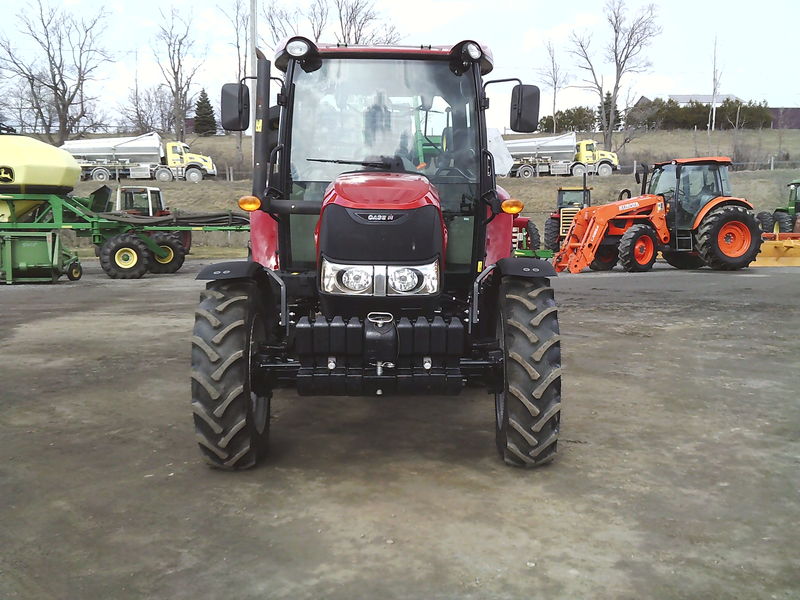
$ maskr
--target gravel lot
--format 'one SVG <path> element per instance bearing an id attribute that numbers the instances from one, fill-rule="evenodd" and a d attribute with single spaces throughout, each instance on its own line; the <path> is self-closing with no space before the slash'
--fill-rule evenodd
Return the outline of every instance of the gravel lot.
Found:
<path id="1" fill-rule="evenodd" d="M 179 275 L 150 276 L 138 281 L 111 281 L 88 259 L 81 282 L 0 287 L 0 452 L 0 598 L 238 598 L 800 598 L 800 301 L 800 270 L 775 268 L 726 273 L 664 269 L 637 275 L 616 272 L 556 278 L 565 361 L 564 408 L 559 458 L 546 468 L 525 472 L 503 466 L 494 449 L 492 399 L 479 389 L 455 398 L 303 398 L 281 391 L 273 402 L 271 457 L 265 465 L 250 472 L 226 473 L 208 469 L 195 446 L 189 403 L 189 346 L 195 304 L 203 284 L 192 279 L 204 261 L 190 260 Z"/>

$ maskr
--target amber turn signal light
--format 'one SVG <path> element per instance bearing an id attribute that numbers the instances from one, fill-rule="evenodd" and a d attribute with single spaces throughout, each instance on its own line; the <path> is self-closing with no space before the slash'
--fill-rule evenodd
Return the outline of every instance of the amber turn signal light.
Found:
<path id="1" fill-rule="evenodd" d="M 250 212 L 257 210 L 261 207 L 261 201 L 258 197 L 254 196 L 244 196 L 238 199 L 238 203 L 239 207 L 243 210 Z"/>
<path id="2" fill-rule="evenodd" d="M 518 214 L 523 210 L 524 206 L 523 202 L 519 200 L 511 198 L 505 200 L 501 203 L 501 207 L 502 211 L 508 214 Z"/>

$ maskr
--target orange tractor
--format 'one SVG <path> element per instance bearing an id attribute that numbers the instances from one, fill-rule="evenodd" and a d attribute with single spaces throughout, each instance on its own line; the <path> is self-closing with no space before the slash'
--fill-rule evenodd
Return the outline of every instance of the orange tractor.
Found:
<path id="1" fill-rule="evenodd" d="M 604 205 L 589 206 L 578 212 L 554 260 L 555 270 L 577 273 L 588 267 L 594 270 L 610 270 L 619 262 L 626 272 L 639 272 L 651 270 L 659 251 L 669 264 L 679 269 L 695 269 L 705 266 L 719 270 L 734 270 L 747 267 L 757 256 L 761 243 L 761 232 L 748 200 L 731 196 L 728 170 L 731 160 L 726 157 L 705 157 L 657 163 L 648 182 L 648 170 L 643 167 L 643 176 L 636 174 L 636 181 L 641 184 L 641 196 L 630 197 L 630 191 L 622 190 L 619 201 Z"/>

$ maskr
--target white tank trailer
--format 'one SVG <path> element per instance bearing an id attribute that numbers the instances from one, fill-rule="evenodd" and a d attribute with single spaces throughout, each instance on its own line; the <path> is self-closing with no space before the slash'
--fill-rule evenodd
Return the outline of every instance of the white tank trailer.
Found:
<path id="1" fill-rule="evenodd" d="M 142 135 L 131 137 L 97 138 L 67 141 L 60 147 L 75 157 L 82 169 L 82 179 L 92 179 L 98 181 L 126 178 L 141 179 L 156 179 L 163 182 L 179 179 L 196 182 L 208 177 L 216 175 L 216 168 L 211 158 L 207 156 L 191 153 L 189 146 L 182 142 L 163 142 L 158 133 L 153 132 Z"/>

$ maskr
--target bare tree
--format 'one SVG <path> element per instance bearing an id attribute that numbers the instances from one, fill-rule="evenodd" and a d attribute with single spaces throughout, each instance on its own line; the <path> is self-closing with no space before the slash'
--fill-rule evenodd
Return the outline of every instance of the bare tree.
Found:
<path id="1" fill-rule="evenodd" d="M 328 20 L 329 8 L 327 0 L 313 0 L 306 13 L 306 17 L 311 31 L 311 35 L 314 42 L 319 42 Z"/>
<path id="2" fill-rule="evenodd" d="M 553 89 L 553 101 L 552 105 L 553 123 L 553 133 L 557 133 L 556 102 L 558 92 L 565 87 L 568 82 L 570 77 L 568 73 L 561 68 L 557 60 L 554 46 L 552 42 L 548 40 L 545 47 L 548 53 L 549 60 L 546 67 L 540 70 L 540 74 L 543 78 L 545 88 Z"/>
<path id="3" fill-rule="evenodd" d="M 139 134 L 155 131 L 164 133 L 173 129 L 173 123 L 174 115 L 171 95 L 164 84 L 153 86 L 140 91 L 137 79 L 134 88 L 130 90 L 127 104 L 120 107 L 119 111 L 123 117 L 123 124 L 134 133 Z"/>
<path id="4" fill-rule="evenodd" d="M 605 7 L 605 17 L 611 31 L 611 39 L 605 48 L 604 61 L 613 67 L 614 73 L 613 81 L 607 90 L 601 70 L 601 65 L 591 48 L 592 39 L 590 34 L 579 34 L 573 31 L 570 37 L 572 44 L 571 52 L 577 59 L 577 65 L 584 73 L 582 88 L 590 90 L 597 94 L 600 106 L 603 106 L 606 92 L 611 93 L 611 109 L 608 114 L 600 110 L 600 120 L 606 149 L 611 150 L 613 134 L 618 119 L 615 108 L 617 102 L 622 80 L 625 75 L 644 72 L 649 68 L 650 64 L 644 54 L 645 49 L 649 46 L 655 36 L 662 32 L 656 21 L 656 10 L 653 4 L 644 7 L 628 22 L 624 0 L 608 0 Z"/>
<path id="5" fill-rule="evenodd" d="M 237 63 L 236 80 L 239 81 L 247 75 L 247 59 L 249 52 L 249 26 L 250 18 L 249 11 L 243 0 L 234 0 L 230 11 L 226 11 L 223 7 L 218 7 L 228 20 L 233 30 L 234 36 L 234 41 L 230 44 L 236 49 L 237 59 Z M 238 131 L 235 133 L 236 139 L 236 147 L 238 160 L 240 165 L 243 163 L 244 159 L 242 144 L 243 132 Z"/>
<path id="6" fill-rule="evenodd" d="M 189 95 L 194 77 L 201 64 L 200 61 L 193 65 L 188 63 L 189 57 L 195 47 L 195 43 L 191 36 L 191 19 L 184 19 L 174 7 L 168 15 L 161 13 L 164 24 L 160 26 L 156 39 L 156 45 L 154 49 L 154 55 L 171 96 L 174 133 L 177 140 L 185 141 L 185 121 L 188 110 L 193 98 Z"/>
<path id="7" fill-rule="evenodd" d="M 714 43 L 713 56 L 712 93 L 712 101 L 709 111 L 708 124 L 707 128 L 709 132 L 715 130 L 716 110 L 717 99 L 719 92 L 721 77 L 721 73 L 717 67 L 717 39 L 715 35 Z"/>
<path id="8" fill-rule="evenodd" d="M 95 104 L 96 97 L 89 94 L 88 85 L 95 80 L 98 68 L 111 59 L 100 45 L 99 38 L 107 13 L 102 9 L 85 18 L 79 18 L 63 10 L 47 6 L 40 0 L 36 0 L 35 4 L 17 15 L 19 31 L 33 49 L 30 53 L 16 48 L 6 36 L 0 37 L 0 67 L 7 77 L 24 82 L 26 95 L 16 103 L 20 109 L 27 104 L 25 109 L 33 115 L 34 127 L 41 127 L 49 142 L 60 145 L 67 139 L 101 127 L 101 120 Z"/>
<path id="9" fill-rule="evenodd" d="M 264 6 L 263 13 L 270 39 L 263 40 L 267 46 L 274 48 L 281 40 L 294 35 L 306 35 L 317 43 L 327 31 L 338 43 L 352 45 L 395 44 L 401 39 L 400 34 L 392 24 L 386 22 L 375 9 L 373 0 L 333 0 L 332 9 L 328 0 L 313 0 L 305 7 L 286 9 L 275 0 L 273 0 Z M 328 27 L 333 11 L 332 27 Z"/>
<path id="10" fill-rule="evenodd" d="M 271 39 L 265 44 L 271 48 L 275 48 L 279 42 L 288 37 L 301 34 L 301 29 L 300 25 L 304 14 L 301 8 L 287 9 L 274 0 L 263 5 L 263 14 L 265 23 Z"/>
<path id="11" fill-rule="evenodd" d="M 401 36 L 394 26 L 383 21 L 375 10 L 373 0 L 334 0 L 338 21 L 338 31 L 334 34 L 338 43 L 353 45 L 393 44 L 398 42 Z"/>

